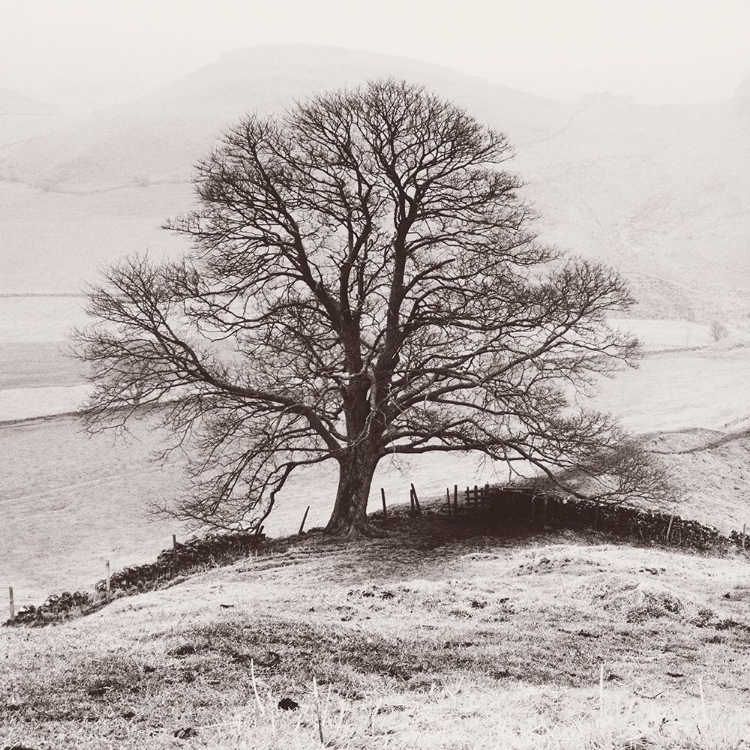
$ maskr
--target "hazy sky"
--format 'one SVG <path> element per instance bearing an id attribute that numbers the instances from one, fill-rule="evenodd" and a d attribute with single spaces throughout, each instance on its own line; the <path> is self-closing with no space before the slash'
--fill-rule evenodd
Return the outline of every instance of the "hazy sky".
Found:
<path id="1" fill-rule="evenodd" d="M 750 73 L 750 0 L 432 0 L 314 0 L 310 2 L 253 0 L 0 0 L 0 86 L 59 100 L 74 96 L 92 106 L 133 97 L 164 85 L 234 49 L 257 44 L 313 43 L 392 53 L 440 63 L 534 93 L 561 98 L 576 98 L 590 91 L 610 91 L 653 103 L 706 101 L 730 97 L 742 79 Z"/>

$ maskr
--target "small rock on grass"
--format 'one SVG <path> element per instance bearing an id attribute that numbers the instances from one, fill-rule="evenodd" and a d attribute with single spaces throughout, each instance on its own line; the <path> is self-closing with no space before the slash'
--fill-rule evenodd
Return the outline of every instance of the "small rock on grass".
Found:
<path id="1" fill-rule="evenodd" d="M 299 704 L 291 698 L 282 698 L 278 704 L 278 708 L 282 710 L 296 710 L 299 708 Z"/>
<path id="2" fill-rule="evenodd" d="M 167 652 L 170 656 L 180 657 L 196 653 L 196 649 L 194 645 L 188 643 L 175 648 Z"/>
<path id="3" fill-rule="evenodd" d="M 114 686 L 109 684 L 101 684 L 89 687 L 86 691 L 89 696 L 94 697 L 102 697 L 110 691 L 114 689 Z"/>
<path id="4" fill-rule="evenodd" d="M 195 728 L 191 727 L 186 727 L 174 731 L 173 736 L 179 739 L 187 739 L 198 736 L 198 732 Z"/>

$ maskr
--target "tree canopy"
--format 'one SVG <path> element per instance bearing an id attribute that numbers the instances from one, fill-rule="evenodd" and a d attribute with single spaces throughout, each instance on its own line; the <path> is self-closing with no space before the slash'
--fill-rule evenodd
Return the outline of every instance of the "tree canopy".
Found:
<path id="1" fill-rule="evenodd" d="M 597 263 L 571 258 L 537 240 L 532 230 L 533 213 L 519 196 L 520 179 L 505 167 L 513 151 L 504 135 L 482 125 L 460 108 L 409 83 L 385 79 L 358 89 L 322 94 L 273 117 L 250 116 L 228 129 L 195 171 L 196 210 L 166 225 L 190 240 L 191 250 L 178 262 L 156 263 L 143 256 L 130 257 L 106 271 L 104 283 L 90 291 L 89 310 L 95 322 L 77 334 L 96 386 L 87 411 L 91 425 L 122 424 L 135 414 L 157 413 L 180 444 L 190 446 L 193 486 L 176 508 L 178 515 L 215 528 L 251 527 L 263 518 L 296 467 L 336 460 L 340 479 L 328 531 L 355 535 L 368 533 L 366 506 L 375 467 L 386 456 L 444 451 L 475 451 L 509 466 L 531 466 L 555 483 L 586 476 L 588 491 L 612 500 L 657 492 L 656 476 L 647 459 L 609 416 L 575 406 L 575 395 L 589 390 L 596 378 L 635 360 L 638 342 L 610 327 L 606 316 L 633 304 L 625 283 L 615 271 Z"/>

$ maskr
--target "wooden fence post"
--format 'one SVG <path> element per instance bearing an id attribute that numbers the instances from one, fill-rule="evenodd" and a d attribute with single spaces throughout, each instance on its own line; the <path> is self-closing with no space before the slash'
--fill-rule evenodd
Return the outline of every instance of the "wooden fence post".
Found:
<path id="1" fill-rule="evenodd" d="M 381 487 L 381 494 L 383 513 L 383 518 L 386 519 L 387 517 L 386 498 L 384 488 Z"/>
<path id="2" fill-rule="evenodd" d="M 302 522 L 300 526 L 298 534 L 301 535 L 303 532 L 306 520 L 307 519 L 310 508 L 310 506 L 307 506 L 306 510 L 303 517 Z"/>
<path id="3" fill-rule="evenodd" d="M 457 513 L 458 509 L 458 491 L 457 484 L 454 484 L 454 509 Z"/>
<path id="4" fill-rule="evenodd" d="M 418 498 L 416 490 L 412 482 L 410 485 L 410 491 L 413 498 L 413 503 L 416 510 L 416 515 L 421 516 L 422 515 L 421 508 Z"/>
<path id="5" fill-rule="evenodd" d="M 745 549 L 746 529 L 746 524 L 743 524 L 743 526 L 741 538 L 741 547 L 743 551 Z"/>
<path id="6" fill-rule="evenodd" d="M 449 519 L 451 515 L 451 498 L 450 489 L 446 487 L 447 506 L 448 514 Z"/>
<path id="7" fill-rule="evenodd" d="M 10 622 L 13 622 L 15 618 L 14 600 L 14 596 L 13 587 L 9 585 L 9 604 Z"/>
<path id="8" fill-rule="evenodd" d="M 673 524 L 674 518 L 674 511 L 673 511 L 670 517 L 666 537 L 667 542 L 669 541 Z"/>
<path id="9" fill-rule="evenodd" d="M 106 562 L 106 601 L 108 605 L 110 603 L 111 595 L 111 582 L 110 578 L 111 574 L 110 562 L 108 559 Z"/>

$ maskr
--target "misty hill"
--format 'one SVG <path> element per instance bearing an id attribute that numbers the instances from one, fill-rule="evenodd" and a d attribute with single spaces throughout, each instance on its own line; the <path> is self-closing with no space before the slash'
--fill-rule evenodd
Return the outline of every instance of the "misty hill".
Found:
<path id="1" fill-rule="evenodd" d="M 49 104 L 28 97 L 24 95 L 8 89 L 0 88 L 0 116 L 5 117 L 9 116 L 34 115 L 46 115 L 46 116 L 58 114 L 56 108 Z"/>
<path id="2" fill-rule="evenodd" d="M 30 98 L 17 92 L 6 89 L 0 88 L 0 149 L 64 125 L 69 121 L 57 108 L 45 102 Z"/>
<path id="3" fill-rule="evenodd" d="M 739 100 L 745 100 L 745 106 L 750 107 L 750 75 L 748 75 L 741 83 L 737 90 L 735 98 Z"/>
<path id="4" fill-rule="evenodd" d="M 295 46 L 291 47 L 257 47 L 232 53 L 170 86 L 133 103 L 104 109 L 76 128 L 48 137 L 31 140 L 0 160 L 0 170 L 14 165 L 29 183 L 55 190 L 95 190 L 109 187 L 186 180 L 195 161 L 209 150 L 222 128 L 250 111 L 265 113 L 279 110 L 298 99 L 332 88 L 357 85 L 376 77 L 391 76 L 417 81 L 465 106 L 481 120 L 536 139 L 551 136 L 560 121 L 560 112 L 575 111 L 575 106 L 550 102 L 441 67 L 402 58 L 327 47 Z"/>
<path id="5" fill-rule="evenodd" d="M 464 107 L 482 121 L 506 132 L 517 148 L 516 168 L 528 183 L 526 194 L 539 210 L 541 236 L 576 253 L 606 260 L 626 273 L 642 303 L 639 315 L 670 317 L 736 317 L 750 309 L 750 260 L 745 239 L 750 233 L 750 98 L 742 86 L 735 100 L 700 106 L 651 107 L 608 95 L 595 95 L 578 102 L 557 102 L 532 96 L 442 67 L 403 58 L 327 47 L 257 47 L 232 53 L 172 85 L 132 103 L 105 109 L 72 128 L 37 137 L 0 152 L 0 223 L 5 249 L 0 272 L 0 292 L 76 291 L 82 278 L 92 279 L 96 266 L 131 251 L 174 252 L 184 246 L 157 228 L 164 219 L 189 209 L 191 200 L 190 176 L 192 164 L 207 152 L 223 127 L 249 111 L 274 112 L 300 98 L 330 88 L 354 85 L 375 77 L 394 76 L 421 83 Z"/>

